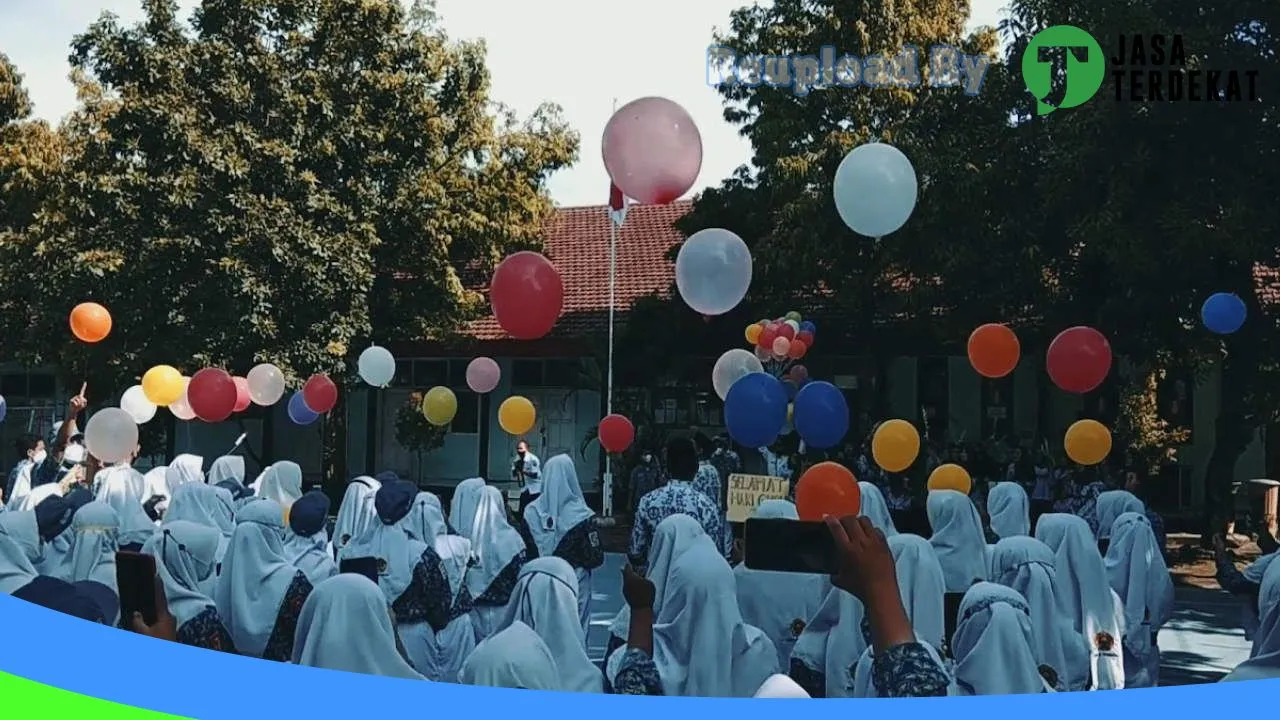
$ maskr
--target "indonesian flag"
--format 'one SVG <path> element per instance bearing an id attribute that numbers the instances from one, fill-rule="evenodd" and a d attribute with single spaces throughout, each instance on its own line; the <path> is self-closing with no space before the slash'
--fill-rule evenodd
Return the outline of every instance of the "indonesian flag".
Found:
<path id="1" fill-rule="evenodd" d="M 620 189 L 615 185 L 611 183 L 610 189 L 609 214 L 612 221 L 616 226 L 620 226 L 624 223 L 627 211 L 627 200 Z"/>

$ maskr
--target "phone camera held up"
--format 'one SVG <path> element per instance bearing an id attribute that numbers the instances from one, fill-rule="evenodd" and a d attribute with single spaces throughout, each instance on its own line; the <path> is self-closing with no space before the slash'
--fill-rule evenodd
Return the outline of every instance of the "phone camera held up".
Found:
<path id="1" fill-rule="evenodd" d="M 825 523 L 775 518 L 749 518 L 744 524 L 744 562 L 748 569 L 765 571 L 829 575 L 836 571 L 838 557 L 835 541 Z"/>

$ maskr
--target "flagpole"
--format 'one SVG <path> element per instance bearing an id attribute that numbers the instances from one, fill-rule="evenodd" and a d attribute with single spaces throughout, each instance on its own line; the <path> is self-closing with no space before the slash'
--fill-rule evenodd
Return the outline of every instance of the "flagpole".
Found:
<path id="1" fill-rule="evenodd" d="M 618 225 L 613 216 L 613 211 L 611 206 L 608 212 L 608 221 L 610 229 L 609 309 L 608 314 L 608 357 L 606 399 L 607 414 L 613 414 L 614 334 L 616 279 L 616 248 Z M 611 457 L 606 451 L 605 463 L 604 490 L 602 501 L 602 508 L 605 518 L 613 515 Z M 613 112 L 617 111 L 617 102 L 616 97 L 613 101 Z"/>

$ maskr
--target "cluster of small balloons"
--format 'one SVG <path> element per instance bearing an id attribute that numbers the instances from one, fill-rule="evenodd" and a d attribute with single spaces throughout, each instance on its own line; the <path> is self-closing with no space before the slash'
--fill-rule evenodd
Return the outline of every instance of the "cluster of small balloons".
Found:
<path id="1" fill-rule="evenodd" d="M 762 320 L 745 328 L 745 336 L 748 343 L 752 345 L 755 355 L 763 361 L 774 360 L 801 360 L 815 344 L 816 326 L 813 322 L 804 320 L 799 312 L 791 311 L 783 317 L 773 320 Z"/>

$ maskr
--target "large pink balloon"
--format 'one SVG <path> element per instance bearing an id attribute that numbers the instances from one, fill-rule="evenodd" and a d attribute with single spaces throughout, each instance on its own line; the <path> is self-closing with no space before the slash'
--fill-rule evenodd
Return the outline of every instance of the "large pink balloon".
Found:
<path id="1" fill-rule="evenodd" d="M 631 102 L 616 111 L 605 127 L 602 144 L 604 164 L 612 181 L 622 193 L 640 203 L 665 204 L 676 200 L 688 191 L 697 180 L 702 165 L 702 146 L 700 134 L 689 114 L 680 106 L 666 98 L 646 97 Z"/>
<path id="2" fill-rule="evenodd" d="M 466 376 L 468 387 L 475 392 L 483 394 L 493 391 L 497 387 L 500 376 L 500 369 L 498 364 L 493 360 L 487 357 L 479 357 L 472 360 L 467 367 Z"/>

